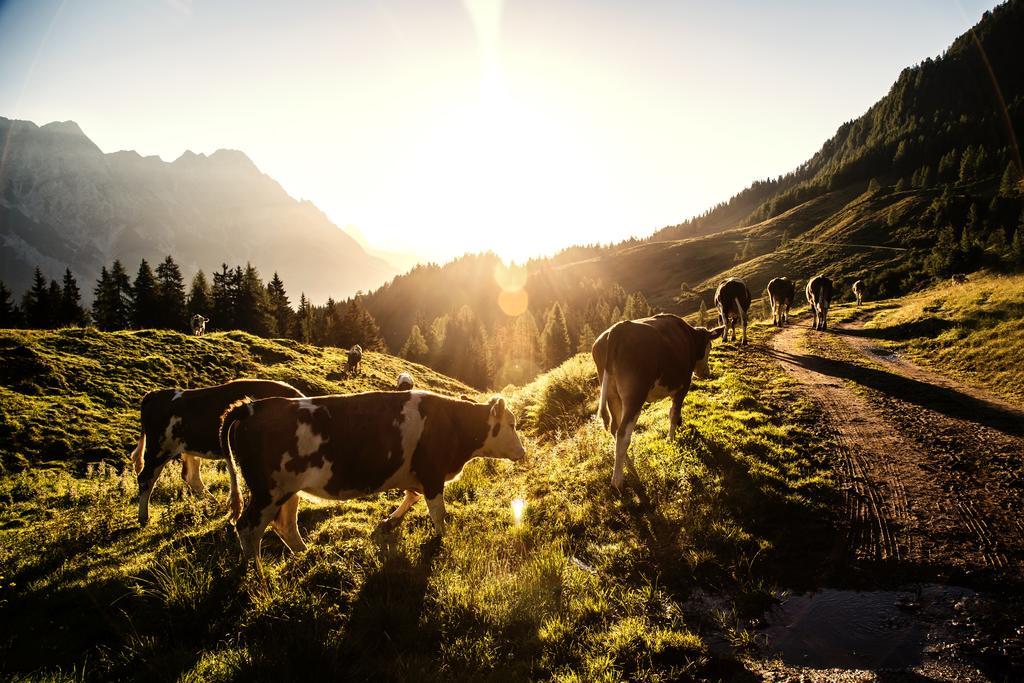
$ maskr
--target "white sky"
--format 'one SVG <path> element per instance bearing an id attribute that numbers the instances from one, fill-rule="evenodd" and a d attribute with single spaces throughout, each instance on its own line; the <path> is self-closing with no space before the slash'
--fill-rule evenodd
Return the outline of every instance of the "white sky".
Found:
<path id="1" fill-rule="evenodd" d="M 337 2 L 27 0 L 0 3 L 0 115 L 36 121 L 75 120 L 104 151 L 132 149 L 173 161 L 186 149 L 208 153 L 222 147 L 242 150 L 297 198 L 311 199 L 340 226 L 356 225 L 374 247 L 442 260 L 467 251 L 491 250 L 519 260 L 576 243 L 605 242 L 644 234 L 702 211 L 759 178 L 785 173 L 812 155 L 843 121 L 856 117 L 888 90 L 902 68 L 939 53 L 994 2 L 939 0 L 840 2 L 713 2 L 502 0 L 377 0 Z"/>

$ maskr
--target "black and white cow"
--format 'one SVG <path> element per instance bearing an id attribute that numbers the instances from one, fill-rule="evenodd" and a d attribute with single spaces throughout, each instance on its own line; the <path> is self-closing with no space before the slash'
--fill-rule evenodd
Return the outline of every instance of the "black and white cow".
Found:
<path id="1" fill-rule="evenodd" d="M 414 387 L 414 380 L 410 373 L 406 372 L 401 372 L 398 377 L 396 384 L 396 391 L 411 391 Z"/>
<path id="2" fill-rule="evenodd" d="M 773 322 L 777 327 L 788 323 L 788 313 L 793 303 L 795 296 L 795 283 L 786 277 L 777 277 L 768 282 L 767 289 L 773 316 Z"/>
<path id="3" fill-rule="evenodd" d="M 720 323 L 723 327 L 722 340 L 726 340 L 730 325 L 732 330 L 732 342 L 736 340 L 735 326 L 737 321 L 741 322 L 742 328 L 742 344 L 747 345 L 747 324 L 748 312 L 751 301 L 751 295 L 745 283 L 740 279 L 731 277 L 721 283 L 715 292 L 714 303 L 718 310 Z"/>
<path id="4" fill-rule="evenodd" d="M 827 330 L 827 316 L 833 294 L 833 283 L 828 277 L 819 274 L 810 279 L 806 287 L 805 294 L 813 315 L 812 328 L 818 330 Z"/>
<path id="5" fill-rule="evenodd" d="M 444 484 L 458 477 L 468 460 L 479 457 L 521 460 L 526 452 L 516 430 L 516 419 L 500 397 L 481 404 L 421 391 L 403 392 L 375 392 L 296 399 L 274 398 L 236 404 L 224 414 L 221 429 L 222 447 L 229 456 L 233 514 L 245 561 L 254 558 L 260 571 L 259 552 L 261 540 L 269 523 L 293 553 L 306 549 L 297 526 L 298 493 L 304 492 L 326 499 L 350 499 L 392 489 L 404 489 L 405 500 L 381 525 L 388 529 L 395 528 L 418 498 L 425 496 L 428 512 L 439 536 L 445 532 Z M 251 494 L 243 512 L 237 482 L 236 465 Z"/>
<path id="6" fill-rule="evenodd" d="M 356 344 L 347 352 L 347 356 L 346 371 L 349 373 L 358 373 L 363 355 L 363 351 L 360 345 Z"/>
<path id="7" fill-rule="evenodd" d="M 693 377 L 706 378 L 710 373 L 708 362 L 712 341 L 722 333 L 722 328 L 709 330 L 702 327 L 694 328 L 674 314 L 659 314 L 652 317 L 617 323 L 602 333 L 591 348 L 601 386 L 598 412 L 605 426 L 615 437 L 615 461 L 611 484 L 620 491 L 624 480 L 623 468 L 628 459 L 627 452 L 638 417 L 645 403 L 671 396 L 669 439 L 673 440 L 681 420 L 681 409 Z"/>
<path id="8" fill-rule="evenodd" d="M 856 300 L 856 305 L 858 306 L 862 305 L 865 289 L 865 285 L 863 280 L 856 280 L 852 286 L 852 290 L 855 296 Z"/>
<path id="9" fill-rule="evenodd" d="M 178 456 L 182 457 L 182 476 L 193 492 L 200 495 L 207 492 L 200 475 L 200 458 L 223 459 L 219 439 L 220 417 L 229 406 L 244 398 L 257 399 L 271 397 L 303 397 L 302 393 L 288 384 L 267 380 L 242 379 L 211 387 L 185 390 L 169 389 L 151 391 L 142 399 L 140 412 L 141 428 L 137 446 L 131 456 L 138 483 L 138 518 L 141 526 L 148 524 L 150 498 L 157 479 L 167 463 Z"/>
<path id="10" fill-rule="evenodd" d="M 191 319 L 191 328 L 193 336 L 202 336 L 205 332 L 205 327 L 209 320 L 210 319 L 198 314 L 194 314 Z"/>

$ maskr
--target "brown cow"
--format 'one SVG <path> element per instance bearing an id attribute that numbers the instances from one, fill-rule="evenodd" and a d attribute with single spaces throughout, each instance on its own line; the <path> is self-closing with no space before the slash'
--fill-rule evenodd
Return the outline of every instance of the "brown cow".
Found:
<path id="1" fill-rule="evenodd" d="M 805 290 L 805 295 L 813 314 L 812 327 L 817 330 L 825 330 L 827 326 L 827 316 L 833 293 L 833 284 L 830 278 L 823 275 L 815 275 L 808 283 Z"/>
<path id="2" fill-rule="evenodd" d="M 141 403 L 141 432 L 132 460 L 138 483 L 138 517 L 141 527 L 148 523 L 150 498 L 157 479 L 167 463 L 180 455 L 182 459 L 182 475 L 194 493 L 201 495 L 207 491 L 200 475 L 200 458 L 222 458 L 219 439 L 220 416 L 233 403 L 244 398 L 258 399 L 277 396 L 284 397 L 303 397 L 302 393 L 286 383 L 267 380 L 242 379 L 212 387 L 186 390 L 170 389 L 157 390 L 147 393 Z"/>
<path id="3" fill-rule="evenodd" d="M 710 373 L 708 362 L 712 340 L 723 333 L 724 326 L 711 330 L 701 327 L 693 328 L 678 316 L 670 314 L 659 314 L 652 317 L 617 323 L 602 333 L 591 348 L 601 383 L 601 391 L 598 411 L 606 428 L 616 437 L 615 456 L 612 485 L 621 491 L 623 480 L 623 468 L 628 458 L 627 452 L 639 413 L 646 402 L 671 396 L 669 439 L 673 440 L 681 420 L 681 408 L 694 375 L 705 379 Z"/>
<path id="4" fill-rule="evenodd" d="M 730 326 L 732 330 L 732 342 L 736 340 L 735 328 L 737 320 L 742 323 L 742 344 L 747 345 L 747 315 L 751 301 L 751 295 L 745 283 L 737 278 L 728 278 L 719 285 L 714 296 L 714 301 L 719 313 L 719 321 L 723 328 L 722 338 L 724 342 Z"/>
<path id="5" fill-rule="evenodd" d="M 855 296 L 856 300 L 856 305 L 858 306 L 862 305 L 865 288 L 863 280 L 856 280 L 852 286 L 852 290 Z"/>
<path id="6" fill-rule="evenodd" d="M 414 381 L 412 375 L 407 372 L 403 372 L 398 375 L 396 386 L 396 390 L 401 391 L 411 391 L 414 387 Z"/>
<path id="7" fill-rule="evenodd" d="M 793 303 L 795 296 L 795 283 L 786 277 L 777 277 L 768 282 L 767 291 L 773 315 L 773 322 L 777 327 L 788 323 L 788 313 Z"/>
<path id="8" fill-rule="evenodd" d="M 229 456 L 233 518 L 246 562 L 255 557 L 260 573 L 259 547 L 268 523 L 294 553 L 306 548 L 297 527 L 298 492 L 304 492 L 327 499 L 349 499 L 392 489 L 405 489 L 404 502 L 381 524 L 393 529 L 421 495 L 425 496 L 428 510 L 438 535 L 443 535 L 445 527 L 444 484 L 458 477 L 468 460 L 481 457 L 521 460 L 526 452 L 516 432 L 516 418 L 498 396 L 485 405 L 421 391 L 404 392 L 376 392 L 297 399 L 270 399 L 236 404 L 224 414 L 221 430 L 222 447 Z M 248 504 L 239 516 L 241 500 L 237 485 L 236 463 L 251 493 Z"/>

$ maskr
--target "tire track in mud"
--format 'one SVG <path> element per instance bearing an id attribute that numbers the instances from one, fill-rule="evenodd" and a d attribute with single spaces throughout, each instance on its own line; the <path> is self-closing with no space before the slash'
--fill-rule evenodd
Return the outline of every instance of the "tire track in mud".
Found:
<path id="1" fill-rule="evenodd" d="M 855 560 L 906 562 L 961 572 L 987 569 L 1019 576 L 1024 556 L 1024 526 L 1016 513 L 1024 503 L 1019 460 L 1024 452 L 1024 412 L 978 388 L 968 388 L 907 361 L 859 333 L 858 326 L 842 327 L 829 333 L 814 332 L 799 324 L 782 329 L 770 342 L 777 360 L 825 410 L 837 429 L 844 460 L 840 474 L 846 500 L 849 551 Z"/>

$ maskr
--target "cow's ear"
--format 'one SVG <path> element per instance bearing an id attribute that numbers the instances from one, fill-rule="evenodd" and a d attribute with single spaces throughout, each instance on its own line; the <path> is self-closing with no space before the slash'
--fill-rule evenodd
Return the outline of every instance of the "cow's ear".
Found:
<path id="1" fill-rule="evenodd" d="M 721 337 L 725 328 L 724 324 L 714 328 L 709 331 L 710 337 L 709 342 L 715 339 L 722 338 Z"/>
<path id="2" fill-rule="evenodd" d="M 503 397 L 495 397 L 491 399 L 491 415 L 499 419 L 504 415 L 506 403 Z"/>

